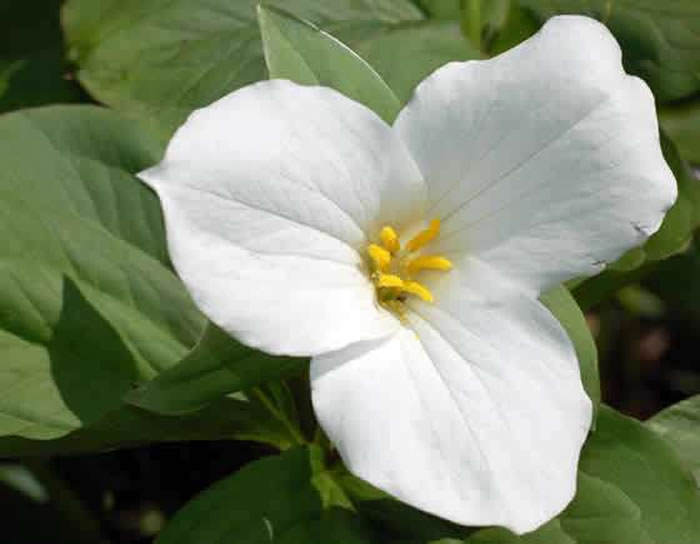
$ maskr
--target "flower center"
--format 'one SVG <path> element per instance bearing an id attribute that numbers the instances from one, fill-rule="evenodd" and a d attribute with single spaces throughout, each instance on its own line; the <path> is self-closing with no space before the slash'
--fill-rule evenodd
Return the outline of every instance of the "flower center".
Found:
<path id="1" fill-rule="evenodd" d="M 394 310 L 399 309 L 408 296 L 415 296 L 427 302 L 433 302 L 434 298 L 429 289 L 415 279 L 424 270 L 447 271 L 452 268 L 452 263 L 446 258 L 442 256 L 423 253 L 423 249 L 438 236 L 440 229 L 440 221 L 436 219 L 431 221 L 428 227 L 414 236 L 402 247 L 399 237 L 394 229 L 390 226 L 384 226 L 381 230 L 379 236 L 380 244 L 371 243 L 367 247 L 367 253 L 370 257 L 372 268 L 371 278 L 375 286 L 379 302 L 384 305 Z"/>

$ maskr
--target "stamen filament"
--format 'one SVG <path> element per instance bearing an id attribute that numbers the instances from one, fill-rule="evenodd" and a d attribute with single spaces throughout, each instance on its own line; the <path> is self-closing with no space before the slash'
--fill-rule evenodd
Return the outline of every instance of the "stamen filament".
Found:
<path id="1" fill-rule="evenodd" d="M 428 227 L 420 232 L 410 240 L 407 242 L 406 248 L 410 253 L 423 247 L 429 243 L 439 234 L 440 228 L 440 220 L 436 219 L 431 221 Z"/>

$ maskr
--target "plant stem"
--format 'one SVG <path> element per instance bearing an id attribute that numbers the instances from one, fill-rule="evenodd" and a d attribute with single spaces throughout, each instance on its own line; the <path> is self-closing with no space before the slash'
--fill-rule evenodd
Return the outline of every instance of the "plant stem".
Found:
<path id="1" fill-rule="evenodd" d="M 476 48 L 480 51 L 482 50 L 481 30 L 481 0 L 461 0 L 461 21 L 462 31 L 470 40 Z"/>
<path id="2" fill-rule="evenodd" d="M 252 390 L 253 393 L 264 407 L 270 412 L 273 417 L 282 423 L 289 433 L 294 442 L 298 445 L 303 445 L 307 442 L 298 428 L 292 423 L 284 412 L 278 408 L 260 388 L 254 387 Z"/>

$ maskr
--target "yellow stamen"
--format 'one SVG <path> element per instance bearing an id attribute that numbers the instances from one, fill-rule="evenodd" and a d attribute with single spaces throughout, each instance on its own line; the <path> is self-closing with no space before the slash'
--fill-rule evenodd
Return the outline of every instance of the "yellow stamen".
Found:
<path id="1" fill-rule="evenodd" d="M 452 267 L 452 263 L 446 258 L 441 256 L 425 255 L 414 258 L 409 261 L 406 266 L 407 272 L 410 274 L 414 274 L 424 269 L 444 271 L 450 270 Z"/>
<path id="2" fill-rule="evenodd" d="M 398 252 L 400 248 L 400 244 L 398 235 L 392 227 L 388 226 L 384 226 L 380 232 L 380 238 L 383 245 L 389 252 L 394 253 Z"/>
<path id="3" fill-rule="evenodd" d="M 428 289 L 418 282 L 414 281 L 403 281 L 403 285 L 402 290 L 409 293 L 417 296 L 423 300 L 432 303 L 434 300 L 432 293 Z"/>
<path id="4" fill-rule="evenodd" d="M 384 271 L 388 267 L 391 262 L 391 254 L 385 249 L 375 244 L 370 244 L 367 249 L 367 251 L 374 264 L 375 268 L 380 271 Z"/>
<path id="5" fill-rule="evenodd" d="M 377 287 L 381 287 L 394 288 L 404 289 L 405 283 L 400 277 L 392 274 L 383 274 L 379 273 L 375 281 L 377 286 Z"/>
<path id="6" fill-rule="evenodd" d="M 431 241 L 438 235 L 440 228 L 440 220 L 436 219 L 431 221 L 427 229 L 422 230 L 407 243 L 406 248 L 409 252 L 415 251 L 423 247 Z"/>
<path id="7" fill-rule="evenodd" d="M 378 302 L 401 317 L 405 311 L 406 296 L 415 296 L 426 302 L 432 303 L 434 299 L 433 295 L 427 287 L 412 278 L 424 270 L 447 271 L 453 267 L 449 259 L 439 255 L 417 255 L 413 253 L 424 247 L 438 236 L 440 229 L 440 220 L 432 220 L 425 229 L 419 232 L 402 248 L 397 232 L 389 224 L 381 228 L 378 244 L 369 244 L 366 249 L 371 262 L 371 279 L 375 286 Z"/>

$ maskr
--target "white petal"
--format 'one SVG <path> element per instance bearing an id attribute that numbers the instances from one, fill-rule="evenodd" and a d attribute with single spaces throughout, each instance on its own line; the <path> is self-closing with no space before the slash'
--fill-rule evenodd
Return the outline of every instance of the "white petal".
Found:
<path id="1" fill-rule="evenodd" d="M 560 512 L 574 495 L 578 457 L 591 421 L 591 404 L 582 387 L 574 351 L 564 331 L 544 307 L 478 261 L 471 260 L 449 274 L 436 291 L 436 305 L 416 303 L 405 328 L 390 339 L 364 343 L 312 359 L 312 391 L 315 410 L 322 425 L 352 472 L 409 504 L 464 525 L 503 525 L 518 533 L 531 531 Z"/>
<path id="2" fill-rule="evenodd" d="M 375 305 L 374 292 L 358 252 L 366 243 L 368 234 L 379 229 L 380 219 L 402 225 L 414 219 L 423 202 L 425 188 L 417 168 L 392 130 L 369 110 L 334 91 L 319 87 L 302 87 L 286 81 L 268 81 L 246 87 L 192 114 L 171 140 L 163 162 L 139 175 L 159 193 L 164 209 L 170 253 L 178 273 L 205 314 L 244 343 L 274 353 L 309 355 L 344 347 L 352 342 L 379 337 L 396 328 L 396 319 Z"/>
<path id="3" fill-rule="evenodd" d="M 395 127 L 411 151 L 428 184 L 429 200 L 427 216 L 444 221 L 438 247 L 430 249 L 474 253 L 507 273 L 521 277 L 530 287 L 541 289 L 571 277 L 593 273 L 656 230 L 676 194 L 675 181 L 661 154 L 653 96 L 644 82 L 623 72 L 619 46 L 604 26 L 591 19 L 574 15 L 552 18 L 535 36 L 495 59 L 448 64 L 420 83 L 412 100 L 399 115 Z"/>

